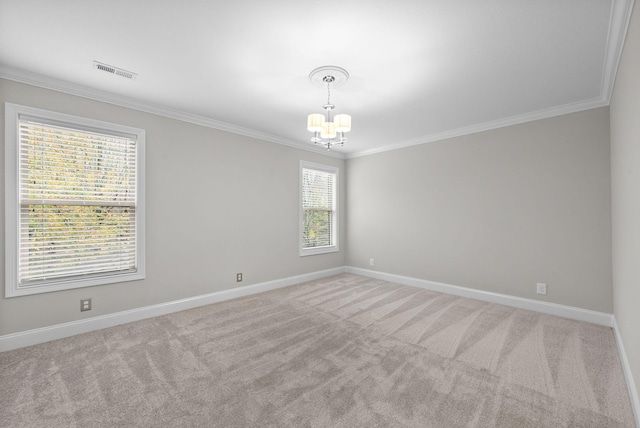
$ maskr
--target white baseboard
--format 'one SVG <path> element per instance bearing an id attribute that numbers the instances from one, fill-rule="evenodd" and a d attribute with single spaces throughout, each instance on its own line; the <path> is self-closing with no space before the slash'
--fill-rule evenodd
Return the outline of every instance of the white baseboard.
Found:
<path id="1" fill-rule="evenodd" d="M 426 280 L 364 269 L 346 266 L 345 272 L 387 281 L 426 289 L 439 292 L 510 306 L 587 322 L 612 328 L 615 336 L 624 375 L 634 415 L 636 426 L 640 428 L 640 399 L 634 381 L 631 369 L 614 314 L 605 313 L 530 299 L 511 296 Z"/>
<path id="2" fill-rule="evenodd" d="M 369 277 L 430 290 L 504 305 L 538 312 L 591 323 L 609 327 L 613 327 L 613 315 L 605 313 L 541 301 L 485 291 L 426 280 L 353 267 L 345 266 L 345 272 Z"/>
<path id="3" fill-rule="evenodd" d="M 148 318 L 167 314 L 271 290 L 346 272 L 397 283 L 475 299 L 564 317 L 610 327 L 614 327 L 613 315 L 594 311 L 512 296 L 398 275 L 346 266 L 235 288 L 179 300 L 71 322 L 0 336 L 0 352 L 45 342 Z"/>
<path id="4" fill-rule="evenodd" d="M 114 326 L 211 304 L 236 298 L 276 289 L 304 282 L 343 273 L 345 267 L 339 267 L 275 280 L 212 293 L 160 304 L 94 317 L 6 335 L 0 337 L 0 352 L 33 345 Z"/>
<path id="5" fill-rule="evenodd" d="M 640 428 L 640 398 L 637 390 L 635 384 L 631 369 L 619 330 L 616 320 L 614 315 L 613 321 L 614 325 L 614 332 L 624 374 L 635 419 L 636 426 Z"/>
<path id="6" fill-rule="evenodd" d="M 0 352 L 20 348 L 136 321 L 259 293 L 339 274 L 345 272 L 435 291 L 539 312 L 592 323 L 613 328 L 634 414 L 636 425 L 640 428 L 640 400 L 614 315 L 610 314 L 501 294 L 409 277 L 353 267 L 345 266 L 266 282 L 179 300 L 91 318 L 0 336 Z"/>

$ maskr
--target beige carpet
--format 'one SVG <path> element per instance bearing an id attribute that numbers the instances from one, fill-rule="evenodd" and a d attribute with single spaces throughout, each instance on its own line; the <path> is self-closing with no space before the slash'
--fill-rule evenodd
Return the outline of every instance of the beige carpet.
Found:
<path id="1" fill-rule="evenodd" d="M 633 427 L 632 414 L 612 330 L 604 327 L 346 274 L 257 295 L 217 304 L 0 354 L 0 426 L 8 427 L 350 427 Z"/>

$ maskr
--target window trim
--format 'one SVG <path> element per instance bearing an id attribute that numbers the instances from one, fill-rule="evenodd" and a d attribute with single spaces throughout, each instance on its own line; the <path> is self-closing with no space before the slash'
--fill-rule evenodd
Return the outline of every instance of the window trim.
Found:
<path id="1" fill-rule="evenodd" d="M 339 251 L 339 205 L 339 168 L 333 166 L 315 163 L 301 160 L 299 171 L 299 257 L 337 252 Z M 328 246 L 304 248 L 303 231 L 303 221 L 304 211 L 302 203 L 303 195 L 303 169 L 310 169 L 330 173 L 335 175 L 335 179 L 333 197 L 334 197 L 333 240 L 333 244 Z"/>
<path id="2" fill-rule="evenodd" d="M 146 274 L 145 257 L 145 130 L 117 124 L 5 102 L 5 298 L 35 294 L 144 279 Z M 92 129 L 105 131 L 117 135 L 130 135 L 136 138 L 137 163 L 136 192 L 137 197 L 135 217 L 136 231 L 136 271 L 124 273 L 106 273 L 90 275 L 84 278 L 65 278 L 49 281 L 40 285 L 33 285 L 26 287 L 19 287 L 18 262 L 20 221 L 19 180 L 19 120 L 21 116 L 28 116 L 48 121 L 59 122 L 68 126 L 86 130 Z"/>

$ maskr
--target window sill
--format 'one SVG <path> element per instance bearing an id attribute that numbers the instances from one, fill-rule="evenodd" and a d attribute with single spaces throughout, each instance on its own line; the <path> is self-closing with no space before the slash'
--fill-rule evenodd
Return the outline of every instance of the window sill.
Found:
<path id="1" fill-rule="evenodd" d="M 299 254 L 301 257 L 315 255 L 330 253 L 338 252 L 339 250 L 338 246 L 334 245 L 335 246 L 312 247 L 314 248 L 301 249 Z"/>
<path id="2" fill-rule="evenodd" d="M 89 278 L 83 278 L 52 281 L 36 285 L 17 287 L 19 286 L 7 287 L 5 291 L 5 298 L 15 297 L 52 292 L 73 289 L 89 287 L 93 286 L 141 280 L 145 278 L 144 272 L 137 271 L 128 273 L 120 274 L 97 276 Z"/>

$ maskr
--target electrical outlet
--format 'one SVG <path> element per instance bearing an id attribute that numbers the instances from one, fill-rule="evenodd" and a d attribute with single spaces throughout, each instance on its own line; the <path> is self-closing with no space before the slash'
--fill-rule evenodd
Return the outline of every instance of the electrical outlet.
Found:
<path id="1" fill-rule="evenodd" d="M 374 266 L 374 258 L 370 258 L 369 262 L 370 266 Z"/>
<path id="2" fill-rule="evenodd" d="M 546 284 L 544 283 L 537 283 L 537 294 L 546 295 L 547 293 Z"/>
<path id="3" fill-rule="evenodd" d="M 242 282 L 243 278 L 243 274 L 241 273 L 237 273 L 236 276 L 236 282 Z"/>
<path id="4" fill-rule="evenodd" d="M 89 299 L 81 299 L 81 304 L 80 308 L 81 312 L 83 311 L 87 311 L 91 310 L 92 306 L 92 302 L 91 298 L 87 298 Z"/>

